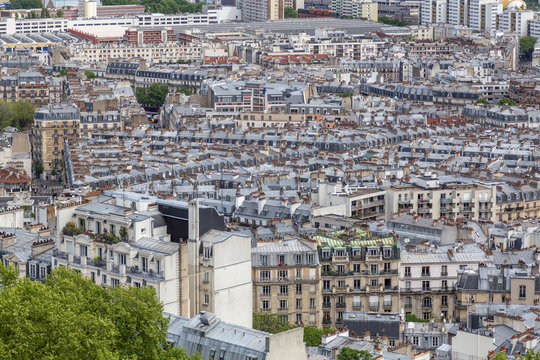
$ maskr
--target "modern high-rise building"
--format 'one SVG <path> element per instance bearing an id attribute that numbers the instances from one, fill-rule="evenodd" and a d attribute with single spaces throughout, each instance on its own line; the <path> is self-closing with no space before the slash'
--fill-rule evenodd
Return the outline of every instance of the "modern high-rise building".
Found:
<path id="1" fill-rule="evenodd" d="M 265 1 L 257 0 L 241 0 L 242 15 L 243 21 L 254 22 L 258 22 L 270 20 L 275 20 L 284 19 L 285 0 L 269 0 Z"/>
<path id="2" fill-rule="evenodd" d="M 332 0 L 330 7 L 332 11 L 341 16 L 344 16 L 356 18 L 367 19 L 373 21 L 378 21 L 378 3 L 371 0 Z"/>

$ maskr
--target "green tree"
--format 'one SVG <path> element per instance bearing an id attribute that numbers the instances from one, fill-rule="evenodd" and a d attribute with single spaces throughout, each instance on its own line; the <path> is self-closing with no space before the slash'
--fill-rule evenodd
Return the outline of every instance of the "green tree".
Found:
<path id="1" fill-rule="evenodd" d="M 32 9 L 41 8 L 42 4 L 41 0 L 12 0 L 7 8 L 12 9 Z"/>
<path id="2" fill-rule="evenodd" d="M 482 98 L 478 98 L 475 103 L 476 104 L 489 105 L 489 101 L 485 100 L 487 99 Z"/>
<path id="3" fill-rule="evenodd" d="M 281 321 L 279 317 L 275 314 L 265 312 L 255 313 L 254 312 L 252 322 L 253 320 L 253 328 L 259 330 L 275 334 L 281 332 L 294 328 L 295 327 L 291 325 L 285 321 Z"/>
<path id="4" fill-rule="evenodd" d="M 11 108 L 10 104 L 6 101 L 4 100 L 0 100 L 0 128 L 4 129 L 5 128 L 9 126 L 12 126 L 12 119 Z"/>
<path id="5" fill-rule="evenodd" d="M 284 10 L 284 18 L 296 18 L 298 17 L 298 13 L 297 12 L 294 8 L 290 7 L 285 7 Z"/>
<path id="6" fill-rule="evenodd" d="M 517 106 L 517 104 L 514 100 L 507 98 L 501 98 L 503 99 L 499 100 L 497 104 L 501 106 L 507 105 L 510 106 Z"/>
<path id="7" fill-rule="evenodd" d="M 491 360 L 508 360 L 507 354 L 503 351 L 500 351 L 491 358 Z"/>
<path id="8" fill-rule="evenodd" d="M 393 18 L 388 17 L 384 16 L 380 16 L 379 18 L 378 16 L 378 22 L 384 24 L 396 26 L 403 27 L 408 25 L 407 21 Z"/>
<path id="9" fill-rule="evenodd" d="M 10 109 L 12 122 L 12 126 L 14 126 L 21 130 L 29 128 L 32 124 L 34 115 L 35 108 L 33 104 L 28 101 L 19 101 L 14 102 L 10 103 Z"/>
<path id="10" fill-rule="evenodd" d="M 519 49 L 526 55 L 524 56 L 528 59 L 532 59 L 532 54 L 534 50 L 534 46 L 538 38 L 529 36 L 524 36 L 519 39 Z"/>
<path id="11" fill-rule="evenodd" d="M 135 288 L 130 287 L 102 288 L 75 271 L 65 268 L 57 268 L 50 274 L 45 283 L 33 282 L 27 278 L 21 279 L 13 279 L 14 270 L 0 265 L 0 281 L 3 285 L 0 295 L 0 350 L 3 358 L 18 359 L 131 359 L 152 360 L 156 359 L 197 360 L 201 359 L 200 355 L 190 356 L 182 349 L 172 349 L 167 345 L 166 338 L 168 320 L 162 316 L 163 309 L 152 287 Z"/>
<path id="12" fill-rule="evenodd" d="M 42 8 L 40 17 L 43 18 L 50 18 L 51 16 L 50 11 L 46 8 Z"/>
<path id="13" fill-rule="evenodd" d="M 328 334 L 333 333 L 336 331 L 335 330 L 327 328 L 320 329 L 312 326 L 305 326 L 304 329 L 304 342 L 305 342 L 307 346 L 318 346 L 320 345 L 322 340 L 322 336 Z"/>
<path id="14" fill-rule="evenodd" d="M 34 172 L 39 176 L 43 173 L 44 169 L 43 163 L 39 160 L 36 160 L 34 163 Z"/>
<path id="15" fill-rule="evenodd" d="M 406 314 L 405 317 L 405 321 L 408 322 L 428 322 L 428 320 L 426 320 L 419 318 L 413 314 Z"/>
<path id="16" fill-rule="evenodd" d="M 67 76 L 67 69 L 61 69 L 58 74 L 58 78 L 59 77 Z"/>
<path id="17" fill-rule="evenodd" d="M 161 107 L 163 104 L 168 93 L 168 86 L 157 83 L 153 83 L 148 89 L 141 88 L 137 88 L 136 93 L 136 97 L 138 102 L 143 105 L 154 107 Z"/>
<path id="18" fill-rule="evenodd" d="M 56 17 L 61 18 L 59 17 L 64 17 L 64 13 L 62 9 L 58 9 L 56 15 Z"/>
<path id="19" fill-rule="evenodd" d="M 84 72 L 85 74 L 88 79 L 92 79 L 96 77 L 95 73 L 94 72 L 89 70 L 85 70 Z"/>
<path id="20" fill-rule="evenodd" d="M 183 87 L 177 90 L 177 92 L 182 93 L 188 96 L 192 94 L 192 92 L 185 86 L 183 86 Z"/>
<path id="21" fill-rule="evenodd" d="M 19 13 L 15 13 L 15 19 L 19 19 Z"/>
<path id="22" fill-rule="evenodd" d="M 358 350 L 347 347 L 343 347 L 337 357 L 338 360 L 371 360 L 374 358 L 373 357 L 368 351 L 364 350 Z"/>

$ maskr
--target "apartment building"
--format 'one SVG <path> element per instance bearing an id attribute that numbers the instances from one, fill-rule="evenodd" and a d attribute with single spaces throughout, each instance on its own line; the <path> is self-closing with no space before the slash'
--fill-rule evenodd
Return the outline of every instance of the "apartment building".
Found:
<path id="1" fill-rule="evenodd" d="M 378 3 L 371 0 L 332 0 L 330 4 L 330 9 L 335 13 L 341 16 L 347 16 L 357 18 L 365 19 L 376 22 L 378 19 Z"/>
<path id="2" fill-rule="evenodd" d="M 495 186 L 482 185 L 474 183 L 469 184 L 457 183 L 448 183 L 440 184 L 435 173 L 422 176 L 418 176 L 408 184 L 386 186 L 382 188 L 386 190 L 386 219 L 391 219 L 402 214 L 411 214 L 436 220 L 442 217 L 446 218 L 455 219 L 494 221 L 496 212 L 496 203 Z"/>
<path id="3" fill-rule="evenodd" d="M 346 216 L 361 220 L 373 221 L 376 220 L 381 220 L 385 218 L 385 199 L 386 191 L 378 188 L 365 188 L 351 189 L 348 191 L 325 194 L 326 187 L 322 186 L 319 190 L 319 204 L 322 206 L 331 206 L 335 209 Z M 342 208 L 342 210 L 337 210 L 338 208 Z"/>
<path id="4" fill-rule="evenodd" d="M 516 33 L 520 37 L 527 36 L 529 32 L 529 22 L 533 20 L 536 16 L 534 11 L 530 10 L 524 10 L 515 8 L 511 9 L 507 8 L 499 17 L 499 30 L 508 33 Z M 516 1 L 516 5 L 520 3 L 520 1 Z"/>
<path id="5" fill-rule="evenodd" d="M 540 301 L 540 280 L 539 275 L 533 273 L 531 267 L 514 268 L 508 267 L 483 266 L 475 270 L 467 270 L 461 273 L 456 286 L 456 321 L 461 321 L 466 322 L 469 313 L 473 313 L 477 311 L 493 315 L 503 305 L 538 305 Z"/>
<path id="6" fill-rule="evenodd" d="M 495 217 L 496 221 L 503 222 L 524 219 L 534 219 L 539 215 L 540 207 L 540 190 L 529 185 L 525 185 L 520 188 L 516 188 L 505 186 L 500 186 L 497 191 L 496 212 Z"/>
<path id="7" fill-rule="evenodd" d="M 254 312 L 269 312 L 278 315 L 281 321 L 299 325 L 303 324 L 322 327 L 322 302 L 320 280 L 320 269 L 317 251 L 297 238 L 268 244 L 263 243 L 252 249 L 252 262 L 253 296 Z"/>
<path id="8" fill-rule="evenodd" d="M 341 230 L 324 234 L 316 234 L 312 238 L 317 243 L 321 265 L 323 322 L 324 327 L 341 328 L 344 312 L 348 310 L 359 310 L 375 312 L 399 312 L 398 273 L 400 254 L 398 242 L 393 237 L 381 238 L 374 238 L 369 230 L 356 227 L 349 229 Z"/>
<path id="9" fill-rule="evenodd" d="M 176 37 L 173 29 L 169 28 L 154 28 L 150 29 L 142 28 L 128 28 L 125 32 L 123 38 L 123 42 L 131 45 L 156 44 L 176 41 Z"/>
<path id="10" fill-rule="evenodd" d="M 70 208 L 71 217 L 58 217 L 60 233 L 57 247 L 53 253 L 52 262 L 53 267 L 68 266 L 77 270 L 97 284 L 108 286 L 130 285 L 135 287 L 150 286 L 155 288 L 158 299 L 162 302 L 165 311 L 178 315 L 187 313 L 187 291 L 180 286 L 186 287 L 186 275 L 185 260 L 181 260 L 181 250 L 185 245 L 170 242 L 165 224 L 156 224 L 156 219 L 160 217 L 156 204 L 147 204 L 146 209 L 139 211 L 118 204 L 115 198 L 108 196 L 102 196 L 93 201 Z M 185 280 L 181 283 L 181 275 Z"/>
<path id="11" fill-rule="evenodd" d="M 68 104 L 50 105 L 36 109 L 34 115 L 34 125 L 32 131 L 32 159 L 39 160 L 43 163 L 45 177 L 55 176 L 57 171 L 61 168 L 62 159 L 65 141 L 72 141 L 80 135 L 80 115 L 79 111 L 74 105 Z"/>
<path id="12" fill-rule="evenodd" d="M 284 18 L 284 10 L 286 2 L 290 3 L 290 0 L 270 0 L 266 1 L 252 0 L 241 0 L 242 16 L 242 20 L 248 22 L 263 22 L 269 20 L 278 20 Z"/>
<path id="13" fill-rule="evenodd" d="M 6 101 L 27 101 L 39 106 L 45 104 L 55 104 L 60 102 L 63 97 L 64 87 L 64 83 L 62 79 L 54 78 L 48 78 L 38 72 L 21 72 L 13 75 L 2 76 L 0 80 L 0 99 Z"/>
<path id="14" fill-rule="evenodd" d="M 458 280 L 458 273 L 467 269 L 478 269 L 479 264 L 486 264 L 493 261 L 486 252 L 475 244 L 440 246 L 436 247 L 427 242 L 409 246 L 401 249 L 401 258 L 399 274 L 400 302 L 406 314 L 412 314 L 424 320 L 448 321 L 453 319 L 455 315 L 454 308 L 454 301 L 455 287 Z"/>
<path id="15" fill-rule="evenodd" d="M 96 130 L 122 130 L 124 127 L 124 122 L 122 117 L 119 111 L 114 111 L 80 112 L 80 133 L 84 135 L 91 133 Z"/>

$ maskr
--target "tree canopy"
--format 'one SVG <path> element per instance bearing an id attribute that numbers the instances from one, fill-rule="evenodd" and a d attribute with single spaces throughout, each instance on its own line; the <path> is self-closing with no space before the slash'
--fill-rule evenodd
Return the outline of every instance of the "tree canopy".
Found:
<path id="1" fill-rule="evenodd" d="M 16 127 L 20 130 L 23 130 L 29 128 L 33 122 L 34 110 L 35 109 L 33 104 L 27 101 L 6 102 L 5 100 L 0 100 L 0 128 L 4 128 L 10 126 Z"/>
<path id="2" fill-rule="evenodd" d="M 294 327 L 287 322 L 282 320 L 275 314 L 265 312 L 255 313 L 254 312 L 252 321 L 253 323 L 253 328 L 259 330 L 271 333 L 273 334 L 285 331 L 293 328 Z"/>
<path id="3" fill-rule="evenodd" d="M 158 108 L 162 106 L 168 93 L 168 86 L 157 83 L 153 83 L 148 89 L 142 88 L 136 88 L 136 97 L 140 105 L 154 107 Z"/>
<path id="4" fill-rule="evenodd" d="M 517 104 L 514 100 L 507 98 L 503 98 L 496 104 L 503 106 L 501 105 L 516 106 Z"/>
<path id="5" fill-rule="evenodd" d="M 396 26 L 403 27 L 408 25 L 407 21 L 393 18 L 388 17 L 384 16 L 379 16 L 378 18 L 378 22 L 384 24 Z"/>
<path id="6" fill-rule="evenodd" d="M 487 99 L 482 98 L 478 98 L 475 103 L 476 104 L 489 105 L 489 101 L 485 100 Z"/>
<path id="7" fill-rule="evenodd" d="M 27 278 L 18 279 L 16 270 L 0 265 L 0 351 L 2 358 L 11 359 L 126 359 L 159 360 L 171 359 L 182 360 L 201 360 L 200 356 L 190 356 L 182 349 L 169 347 L 166 342 L 166 333 L 169 321 L 162 316 L 162 306 L 156 296 L 154 288 L 150 287 L 137 288 L 133 287 L 100 287 L 77 272 L 66 268 L 60 268 L 53 270 L 45 282 L 33 282 Z"/>
<path id="8" fill-rule="evenodd" d="M 290 7 L 285 7 L 284 10 L 284 18 L 296 18 L 298 17 L 298 13 L 297 12 L 294 8 Z"/>
<path id="9" fill-rule="evenodd" d="M 42 8 L 43 4 L 42 4 L 41 0 L 12 0 L 7 8 L 12 9 L 33 9 Z"/>
<path id="10" fill-rule="evenodd" d="M 364 350 L 358 350 L 347 347 L 343 347 L 337 357 L 338 360 L 371 360 L 374 358 L 373 357 L 368 351 Z"/>
<path id="11" fill-rule="evenodd" d="M 198 13 L 202 12 L 202 7 L 205 3 L 203 2 L 191 3 L 185 0 L 102 0 L 103 5 L 145 5 L 145 11 L 149 13 L 162 13 L 166 14 L 187 13 Z"/>
<path id="12" fill-rule="evenodd" d="M 96 77 L 95 73 L 94 72 L 89 70 L 85 70 L 84 72 L 85 74 L 88 79 L 92 79 Z"/>
<path id="13" fill-rule="evenodd" d="M 305 342 L 307 346 L 318 346 L 321 344 L 322 340 L 322 336 L 326 334 L 330 334 L 335 332 L 335 330 L 327 328 L 320 329 L 312 326 L 305 326 L 304 329 L 304 342 Z"/>
<path id="14" fill-rule="evenodd" d="M 524 36 L 519 39 L 519 49 L 524 52 L 526 57 L 530 59 L 531 57 L 532 59 L 532 55 L 537 38 L 535 37 L 528 36 Z"/>

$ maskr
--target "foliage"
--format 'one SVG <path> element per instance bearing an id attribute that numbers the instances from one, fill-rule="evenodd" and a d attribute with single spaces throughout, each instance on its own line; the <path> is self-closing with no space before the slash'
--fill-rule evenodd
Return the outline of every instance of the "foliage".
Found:
<path id="1" fill-rule="evenodd" d="M 88 79 L 92 79 L 96 77 L 95 73 L 94 72 L 89 70 L 85 70 L 84 72 L 85 74 Z"/>
<path id="2" fill-rule="evenodd" d="M 428 320 L 425 320 L 417 317 L 413 314 L 406 314 L 405 317 L 405 321 L 408 322 L 420 322 L 420 323 L 424 322 L 428 322 Z"/>
<path id="3" fill-rule="evenodd" d="M 290 7 L 285 7 L 284 10 L 284 18 L 296 18 L 298 17 L 298 13 L 297 12 L 294 8 Z"/>
<path id="4" fill-rule="evenodd" d="M 162 13 L 166 14 L 187 13 L 198 13 L 202 12 L 202 7 L 205 3 L 204 2 L 192 3 L 185 0 L 103 0 L 102 5 L 144 5 L 146 13 Z"/>
<path id="5" fill-rule="evenodd" d="M 500 351 L 491 358 L 493 360 L 508 360 L 508 358 L 505 352 L 504 351 Z"/>
<path id="6" fill-rule="evenodd" d="M 335 330 L 327 328 L 320 329 L 312 326 L 305 326 L 304 329 L 304 342 L 305 342 L 307 346 L 318 346 L 321 344 L 322 336 L 326 334 L 330 334 L 335 332 Z"/>
<path id="7" fill-rule="evenodd" d="M 346 93 L 337 93 L 338 96 L 344 98 L 352 97 L 354 94 L 352 92 L 348 92 Z"/>
<path id="8" fill-rule="evenodd" d="M 343 347 L 337 357 L 338 360 L 371 360 L 374 358 L 373 357 L 368 351 L 364 350 L 358 350 L 347 347 Z"/>
<path id="9" fill-rule="evenodd" d="M 56 17 L 64 17 L 64 13 L 62 9 L 58 9 L 56 15 Z"/>
<path id="10" fill-rule="evenodd" d="M 177 62 L 177 64 L 190 64 L 191 62 L 191 60 L 179 59 L 175 62 Z"/>
<path id="11" fill-rule="evenodd" d="M 32 10 L 27 16 L 28 19 L 36 19 L 40 18 L 40 14 L 39 16 L 35 11 Z"/>
<path id="12" fill-rule="evenodd" d="M 277 315 L 267 312 L 263 312 L 259 313 L 253 313 L 253 328 L 259 330 L 271 333 L 273 334 L 278 333 L 294 328 L 295 327 L 286 322 L 281 321 Z"/>
<path id="13" fill-rule="evenodd" d="M 0 128 L 4 128 L 10 126 L 16 127 L 20 130 L 26 129 L 30 127 L 33 121 L 34 111 L 34 105 L 27 101 L 20 100 L 15 102 L 7 102 L 3 100 L 0 100 Z"/>
<path id="14" fill-rule="evenodd" d="M 482 98 L 478 98 L 475 103 L 476 104 L 489 105 L 489 101 L 485 100 L 487 99 Z"/>
<path id="15" fill-rule="evenodd" d="M 525 53 L 526 57 L 530 59 L 532 55 L 537 38 L 535 37 L 528 36 L 524 36 L 519 39 L 519 49 Z"/>
<path id="16" fill-rule="evenodd" d="M 379 18 L 378 16 L 378 22 L 381 23 L 395 26 L 404 27 L 408 25 L 407 21 L 384 16 L 380 16 Z"/>
<path id="17" fill-rule="evenodd" d="M 77 228 L 74 222 L 67 222 L 65 226 L 64 226 L 62 230 L 62 234 L 65 235 L 72 236 L 77 235 L 81 233 L 80 229 Z"/>
<path id="18" fill-rule="evenodd" d="M 163 104 L 168 93 L 168 88 L 166 85 L 162 85 L 158 83 L 153 83 L 148 89 L 142 88 L 136 88 L 136 97 L 138 102 L 143 105 L 154 107 L 161 107 Z"/>
<path id="19" fill-rule="evenodd" d="M 42 18 L 51 18 L 51 16 L 50 11 L 46 8 L 42 8 L 40 16 Z"/>
<path id="20" fill-rule="evenodd" d="M 7 8 L 12 9 L 32 9 L 41 8 L 42 4 L 41 0 L 12 0 Z"/>
<path id="21" fill-rule="evenodd" d="M 43 173 L 44 169 L 43 163 L 39 160 L 36 160 L 34 163 L 34 170 L 37 175 L 41 175 Z"/>
<path id="22" fill-rule="evenodd" d="M 8 267 L 4 266 L 1 261 L 0 264 L 0 288 L 9 287 L 13 286 L 17 282 L 18 276 L 17 270 L 11 265 Z"/>
<path id="23" fill-rule="evenodd" d="M 58 75 L 58 77 L 68 76 L 67 75 L 67 69 L 61 69 Z"/>
<path id="24" fill-rule="evenodd" d="M 200 360 L 201 356 L 189 356 L 181 349 L 172 349 L 166 345 L 166 335 L 168 320 L 162 316 L 163 308 L 156 296 L 153 287 L 134 288 L 128 287 L 102 288 L 75 271 L 65 268 L 59 268 L 52 271 L 45 283 L 33 282 L 27 278 L 14 280 L 6 285 L 0 292 L 0 348 L 3 358 L 20 359 L 139 359 L 144 360 L 157 359 Z"/>
<path id="25" fill-rule="evenodd" d="M 502 106 L 504 105 L 513 106 L 517 106 L 517 104 L 514 100 L 507 98 L 502 98 L 497 104 Z"/>
<path id="26" fill-rule="evenodd" d="M 128 232 L 126 228 L 124 227 L 120 227 L 119 231 L 119 235 L 123 242 L 124 241 L 126 240 L 128 236 Z"/>
<path id="27" fill-rule="evenodd" d="M 185 86 L 184 86 L 176 91 L 179 93 L 182 93 L 188 96 L 192 94 L 192 92 Z"/>

